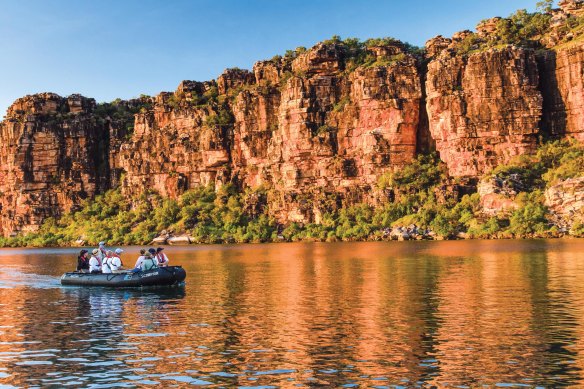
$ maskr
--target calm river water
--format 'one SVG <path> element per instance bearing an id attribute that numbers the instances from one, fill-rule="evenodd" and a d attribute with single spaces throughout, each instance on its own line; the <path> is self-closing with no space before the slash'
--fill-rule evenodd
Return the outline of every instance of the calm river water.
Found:
<path id="1" fill-rule="evenodd" d="M 167 291 L 114 290 L 59 286 L 59 275 L 74 267 L 76 249 L 54 249 L 0 250 L 0 387 L 66 386 L 87 387 L 126 387 L 207 385 L 211 387 L 470 387 L 482 386 L 529 387 L 584 386 L 584 240 L 555 240 L 551 241 L 489 241 L 295 244 L 171 247 L 165 249 L 173 264 L 182 264 L 188 272 L 186 288 Z M 124 254 L 127 263 L 134 262 L 139 247 L 130 247 Z"/>

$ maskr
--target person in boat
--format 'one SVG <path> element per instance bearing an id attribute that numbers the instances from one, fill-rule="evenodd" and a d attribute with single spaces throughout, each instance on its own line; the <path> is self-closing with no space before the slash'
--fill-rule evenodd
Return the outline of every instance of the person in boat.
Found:
<path id="1" fill-rule="evenodd" d="M 117 273 L 121 272 L 123 267 L 123 263 L 121 260 L 120 256 L 123 252 L 123 250 L 119 248 L 116 248 L 110 260 L 109 261 L 109 265 L 112 272 L 113 273 Z"/>
<path id="2" fill-rule="evenodd" d="M 141 267 L 142 271 L 145 271 L 154 269 L 158 267 L 157 265 L 157 261 L 155 256 L 156 252 L 155 249 L 152 248 L 148 250 L 149 251 L 145 254 L 145 258 L 142 262 Z"/>
<path id="3" fill-rule="evenodd" d="M 89 260 L 88 251 L 86 250 L 81 250 L 79 255 L 78 258 L 77 269 L 75 269 L 79 272 L 88 272 L 89 270 Z"/>
<path id="4" fill-rule="evenodd" d="M 98 247 L 99 252 L 98 253 L 98 258 L 100 262 L 100 264 L 102 264 L 107 255 L 107 251 L 105 246 L 105 242 L 101 241 L 103 242 L 99 242 Z"/>
<path id="5" fill-rule="evenodd" d="M 167 256 L 162 251 L 165 249 L 161 247 L 160 247 L 156 249 L 156 253 L 157 265 L 160 267 L 164 267 L 168 266 L 169 260 Z"/>
<path id="6" fill-rule="evenodd" d="M 142 270 L 142 264 L 146 257 L 146 251 L 145 249 L 141 249 L 140 252 L 140 256 L 139 256 L 133 269 L 132 272 L 138 272 Z"/>
<path id="7" fill-rule="evenodd" d="M 89 272 L 92 273 L 101 273 L 101 265 L 100 261 L 98 257 L 99 251 L 97 248 L 92 251 L 92 255 L 89 260 Z"/>
<path id="8" fill-rule="evenodd" d="M 111 250 L 107 250 L 106 253 L 105 257 L 102 261 L 102 273 L 107 274 L 111 274 L 112 270 L 110 264 L 113 258 L 113 253 Z"/>
<path id="9" fill-rule="evenodd" d="M 148 251 L 148 255 L 152 255 L 151 256 L 156 259 L 156 255 L 157 253 L 155 248 L 149 248 Z"/>

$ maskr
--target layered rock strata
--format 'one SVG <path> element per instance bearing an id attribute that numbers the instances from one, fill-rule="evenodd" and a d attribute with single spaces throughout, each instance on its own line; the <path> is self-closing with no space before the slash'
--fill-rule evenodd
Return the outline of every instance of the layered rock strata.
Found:
<path id="1" fill-rule="evenodd" d="M 109 124 L 92 114 L 96 101 L 76 95 L 65 98 L 47 93 L 19 99 L 9 108 L 5 119 L 0 125 L 0 212 L 0 229 L 4 235 L 36 230 L 46 217 L 58 217 L 61 213 L 75 208 L 82 199 L 88 198 L 108 188 L 110 180 L 108 161 Z"/>
<path id="2" fill-rule="evenodd" d="M 540 54 L 539 62 L 542 74 L 541 81 L 541 88 L 544 98 L 544 112 L 543 123 L 545 132 L 553 136 L 561 136 L 568 135 L 584 142 L 584 40 L 568 44 L 555 50 Z"/>
<path id="3" fill-rule="evenodd" d="M 253 74 L 239 70 L 226 71 L 217 81 L 219 95 L 198 106 L 189 103 L 191 92 L 199 102 L 213 85 L 197 90 L 196 83 L 182 84 L 175 93 L 158 95 L 153 110 L 136 116 L 135 130 L 131 138 L 123 145 L 119 164 L 126 174 L 123 186 L 126 193 L 133 194 L 149 187 L 166 196 L 176 197 L 186 190 L 202 185 L 220 186 L 229 181 L 248 187 L 264 186 L 272 189 L 271 208 L 279 221 L 316 221 L 325 210 L 320 200 L 329 196 L 338 196 L 339 203 L 372 200 L 371 190 L 380 174 L 391 168 L 402 166 L 414 157 L 422 94 L 416 59 L 397 48 L 377 51 L 379 57 L 403 53 L 399 60 L 374 67 L 359 67 L 349 74 L 344 73 L 346 59 L 343 46 L 334 44 L 322 44 L 290 61 L 266 61 L 256 64 Z"/>
<path id="4" fill-rule="evenodd" d="M 443 52 L 429 63 L 426 84 L 429 128 L 441 158 L 448 166 L 450 173 L 454 176 L 466 176 L 477 177 L 487 172 L 497 165 L 508 162 L 514 156 L 532 152 L 536 149 L 542 106 L 542 97 L 538 88 L 539 78 L 535 53 L 530 50 L 509 47 L 502 50 L 492 50 L 466 56 L 452 56 L 447 52 Z"/>
<path id="5" fill-rule="evenodd" d="M 571 136 L 584 141 L 584 58 L 581 40 L 565 26 L 583 14 L 583 1 L 565 0 L 550 15 L 550 32 L 540 42 L 550 50 L 538 50 L 499 44 L 497 34 L 502 18 L 493 18 L 480 23 L 476 33 L 464 30 L 450 38 L 438 37 L 427 42 L 425 57 L 401 43 L 384 40 L 360 47 L 334 40 L 253 65 L 253 71 L 229 69 L 212 82 L 183 81 L 174 93 L 164 92 L 155 97 L 97 105 L 94 100 L 75 95 L 65 98 L 52 94 L 39 94 L 19 99 L 12 105 L 0 127 L 0 235 L 36 230 L 43 220 L 75 208 L 81 200 L 119 185 L 129 198 L 150 189 L 174 199 L 190 189 L 205 185 L 221 186 L 230 182 L 241 189 L 264 187 L 269 189 L 269 212 L 280 222 L 319 222 L 325 212 L 360 202 L 375 204 L 389 199 L 375 189 L 379 177 L 387 171 L 399 169 L 421 152 L 436 150 L 448 167 L 450 175 L 471 184 L 494 167 L 509 161 L 515 156 L 535 151 L 538 138 Z M 485 210 L 501 208 L 500 187 L 483 185 Z M 550 193 L 550 203 L 555 205 L 561 196 Z"/>
<path id="6" fill-rule="evenodd" d="M 227 167 L 230 160 L 230 140 L 222 127 L 214 124 L 220 108 L 208 105 L 190 105 L 188 97 L 191 92 L 198 93 L 195 88 L 207 90 L 216 86 L 197 83 L 182 83 L 177 93 L 181 92 L 187 94 L 187 99 L 176 100 L 176 94 L 164 93 L 157 96 L 152 110 L 136 114 L 134 130 L 130 138 L 121 145 L 117 164 L 126 173 L 122 185 L 125 194 L 130 196 L 142 193 L 147 190 L 154 190 L 163 196 L 175 198 L 189 188 L 229 181 Z"/>
<path id="7" fill-rule="evenodd" d="M 578 177 L 560 181 L 549 188 L 545 192 L 545 202 L 555 220 L 556 224 L 568 231 L 576 223 L 584 224 L 584 177 Z"/>

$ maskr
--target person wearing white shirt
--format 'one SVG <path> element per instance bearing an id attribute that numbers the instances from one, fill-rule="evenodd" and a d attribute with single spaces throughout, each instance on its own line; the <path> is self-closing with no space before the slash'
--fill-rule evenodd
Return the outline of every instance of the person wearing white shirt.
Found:
<path id="1" fill-rule="evenodd" d="M 100 262 L 97 256 L 99 252 L 98 248 L 92 251 L 92 255 L 89 261 L 89 272 L 92 273 L 101 273 L 101 269 Z"/>
<path id="2" fill-rule="evenodd" d="M 140 255 L 137 260 L 133 270 L 131 271 L 133 272 L 137 272 L 142 270 L 142 265 L 144 261 L 146 258 L 145 253 L 146 255 L 146 251 L 145 249 L 141 249 L 140 251 Z"/>
<path id="3" fill-rule="evenodd" d="M 111 267 L 111 261 L 113 258 L 113 252 L 109 250 L 106 253 L 106 255 L 102 262 L 102 273 L 107 274 L 111 274 L 112 272 L 110 265 Z"/>
<path id="4" fill-rule="evenodd" d="M 114 273 L 119 272 L 122 267 L 122 262 L 120 256 L 122 252 L 123 254 L 123 250 L 119 248 L 117 248 L 114 253 L 114 254 L 109 261 L 109 265 L 112 272 Z"/>

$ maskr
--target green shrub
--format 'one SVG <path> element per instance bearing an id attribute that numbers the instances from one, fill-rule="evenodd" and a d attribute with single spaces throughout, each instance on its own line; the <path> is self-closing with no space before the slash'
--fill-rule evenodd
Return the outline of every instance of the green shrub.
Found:
<path id="1" fill-rule="evenodd" d="M 541 234 L 549 229 L 549 223 L 546 218 L 547 210 L 543 203 L 543 195 L 541 191 L 537 190 L 531 193 L 521 193 L 518 197 L 518 201 L 522 206 L 518 209 L 514 211 L 509 220 L 510 224 L 507 231 L 515 236 L 521 237 L 536 234 Z"/>
<path id="2" fill-rule="evenodd" d="M 582 220 L 579 220 L 575 221 L 570 230 L 570 235 L 577 237 L 584 237 L 584 221 Z"/>
<path id="3" fill-rule="evenodd" d="M 500 222 L 497 217 L 492 217 L 484 222 L 480 222 L 478 219 L 474 218 L 467 222 L 468 229 L 467 230 L 468 235 L 474 238 L 490 238 L 496 235 L 501 229 Z"/>
<path id="4" fill-rule="evenodd" d="M 350 97 L 348 96 L 344 96 L 341 100 L 334 105 L 333 110 L 335 112 L 342 112 L 344 109 L 346 105 L 350 103 Z"/>
<path id="5" fill-rule="evenodd" d="M 536 12 L 531 13 L 524 9 L 517 11 L 509 16 L 498 21 L 495 32 L 490 36 L 482 38 L 476 33 L 470 34 L 461 41 L 456 44 L 456 49 L 459 54 L 470 54 L 476 51 L 481 51 L 493 48 L 503 47 L 506 45 L 518 45 L 533 48 L 543 48 L 541 41 L 544 35 L 550 32 L 550 24 L 552 16 L 550 12 L 550 1 L 545 1 L 540 3 Z"/>
<path id="6" fill-rule="evenodd" d="M 234 118 L 230 110 L 225 107 L 221 107 L 218 112 L 207 117 L 204 122 L 205 125 L 211 127 L 216 127 L 214 126 L 223 127 L 228 126 L 234 124 Z"/>

